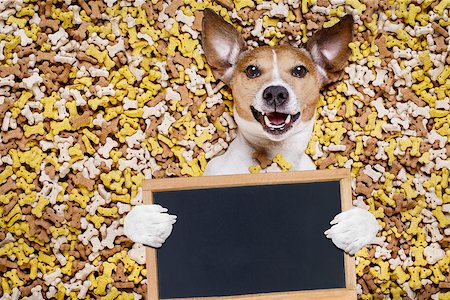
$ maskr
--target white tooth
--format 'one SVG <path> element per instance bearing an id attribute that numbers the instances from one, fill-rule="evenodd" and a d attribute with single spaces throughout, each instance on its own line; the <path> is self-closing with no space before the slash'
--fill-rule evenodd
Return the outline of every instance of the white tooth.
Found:
<path id="1" fill-rule="evenodd" d="M 280 124 L 282 125 L 271 125 L 271 128 L 278 129 L 283 128 L 285 124 Z"/>
<path id="2" fill-rule="evenodd" d="M 270 127 L 271 127 L 271 123 L 269 119 L 265 114 L 264 116 L 264 120 L 266 125 Z"/>
<path id="3" fill-rule="evenodd" d="M 288 123 L 286 124 L 290 123 L 291 119 L 291 115 L 289 114 L 287 118 L 285 119 L 285 123 Z"/>

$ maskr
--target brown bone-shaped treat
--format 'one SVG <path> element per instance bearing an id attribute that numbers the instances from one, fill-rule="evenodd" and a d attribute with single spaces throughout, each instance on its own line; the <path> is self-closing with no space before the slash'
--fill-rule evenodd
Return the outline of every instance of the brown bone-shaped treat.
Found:
<path id="1" fill-rule="evenodd" d="M 372 23 L 372 17 L 375 12 L 378 11 L 379 7 L 379 1 L 369 0 L 363 0 L 362 2 L 366 5 L 366 9 L 362 15 L 361 14 L 361 19 L 370 23 L 371 21 Z"/>
<path id="2" fill-rule="evenodd" d="M 427 105 L 427 103 L 419 98 L 416 94 L 409 89 L 407 88 L 402 88 L 400 91 L 401 95 L 403 96 L 402 98 L 407 101 L 412 101 L 418 106 L 423 107 Z"/>
<path id="3" fill-rule="evenodd" d="M 149 122 L 149 123 L 145 131 L 145 134 L 150 137 L 156 138 L 156 137 L 158 133 L 157 128 L 158 124 L 158 120 L 153 116 L 151 116 Z"/>
<path id="4" fill-rule="evenodd" d="M 49 177 L 53 179 L 55 177 L 56 171 L 55 167 L 53 165 L 49 165 L 45 167 L 45 172 Z"/>
<path id="5" fill-rule="evenodd" d="M 362 276 L 362 277 L 366 283 L 370 291 L 370 292 L 374 292 L 377 288 L 377 286 L 374 282 L 373 277 L 367 273 Z"/>
<path id="6" fill-rule="evenodd" d="M 416 169 L 419 158 L 418 157 L 414 157 L 410 155 L 410 150 L 409 148 L 406 152 L 405 156 L 400 159 L 400 163 L 405 166 L 409 167 L 413 169 Z"/>
<path id="7" fill-rule="evenodd" d="M 155 11 L 151 2 L 147 2 L 141 7 L 145 10 L 147 17 L 147 18 L 150 23 L 154 20 L 158 18 L 158 13 L 156 12 Z"/>
<path id="8" fill-rule="evenodd" d="M 125 269 L 123 264 L 122 263 L 118 263 L 117 266 L 114 277 L 114 281 L 117 282 L 123 282 L 127 281 L 127 276 L 125 274 Z"/>
<path id="9" fill-rule="evenodd" d="M 75 30 L 73 29 L 68 30 L 69 34 L 76 40 L 80 42 L 85 40 L 87 36 L 86 34 L 87 30 L 90 24 L 89 22 L 82 22 L 78 28 L 78 29 Z"/>
<path id="10" fill-rule="evenodd" d="M 225 112 L 226 105 L 222 103 L 219 104 L 214 106 L 210 108 L 206 108 L 205 110 L 207 114 L 208 115 L 209 115 L 212 121 L 214 121 Z"/>
<path id="11" fill-rule="evenodd" d="M 75 247 L 78 252 L 83 260 L 87 261 L 88 259 L 89 254 L 92 252 L 92 246 L 88 245 L 89 246 L 85 246 L 81 243 L 77 243 Z"/>
<path id="12" fill-rule="evenodd" d="M 169 165 L 167 169 L 166 168 L 166 173 L 168 176 L 172 176 L 181 177 L 181 169 L 173 162 L 170 164 Z"/>
<path id="13" fill-rule="evenodd" d="M 431 299 L 431 295 L 432 295 L 438 292 L 438 289 L 431 284 L 428 284 L 423 287 L 422 288 L 419 293 L 417 299 L 420 300 L 426 300 Z"/>
<path id="14" fill-rule="evenodd" d="M 192 62 L 192 60 L 191 58 L 187 58 L 183 56 L 178 52 L 177 52 L 174 58 L 174 60 L 175 62 L 180 64 L 185 68 L 189 68 Z"/>
<path id="15" fill-rule="evenodd" d="M 334 153 L 330 153 L 326 158 L 320 159 L 317 163 L 317 164 L 319 167 L 319 169 L 324 169 L 333 164 L 337 163 L 337 160 Z"/>
<path id="16" fill-rule="evenodd" d="M 134 243 L 128 238 L 124 235 L 120 235 L 122 236 L 117 237 L 115 241 L 116 243 L 121 245 L 121 247 L 126 248 L 130 248 L 132 247 Z"/>
<path id="17" fill-rule="evenodd" d="M 99 168 L 101 172 L 105 173 L 109 173 L 111 169 L 108 167 L 106 163 L 102 161 L 100 164 Z"/>
<path id="18" fill-rule="evenodd" d="M 184 138 L 186 134 L 186 130 L 182 129 L 181 130 L 177 129 L 174 128 L 171 133 L 169 133 L 171 139 L 174 138 L 178 140 L 178 141 L 182 141 Z"/>
<path id="19" fill-rule="evenodd" d="M 18 64 L 20 68 L 20 74 L 18 77 L 23 79 L 24 78 L 29 77 L 30 75 L 29 71 L 28 66 L 30 59 L 28 58 L 23 58 L 18 61 Z"/>
<path id="20" fill-rule="evenodd" d="M 9 269 L 17 269 L 18 267 L 17 263 L 10 261 L 6 258 L 0 258 L 0 272 L 5 272 Z"/>
<path id="21" fill-rule="evenodd" d="M 99 138 L 101 143 L 104 144 L 106 143 L 106 139 L 110 133 L 114 133 L 118 131 L 118 125 L 119 119 L 118 117 L 112 120 L 111 119 L 109 126 L 107 123 L 103 123 L 102 125 L 102 129 L 101 134 Z"/>
<path id="22" fill-rule="evenodd" d="M 386 58 L 390 58 L 393 56 L 391 51 L 386 47 L 386 39 L 383 35 L 377 39 L 376 38 L 375 43 L 378 48 L 379 54 L 379 56 L 381 59 Z"/>
<path id="23" fill-rule="evenodd" d="M 90 110 L 85 110 L 82 115 L 81 115 L 77 117 L 72 117 L 70 120 L 72 127 L 77 129 L 81 127 L 89 126 L 90 122 L 90 117 L 91 117 L 93 112 Z"/>
<path id="24" fill-rule="evenodd" d="M 164 178 L 165 176 L 165 170 L 161 169 L 162 170 L 157 170 L 152 172 L 153 177 L 156 178 Z"/>
<path id="25" fill-rule="evenodd" d="M 234 5 L 232 1 L 230 0 L 215 0 L 216 3 L 217 1 L 217 3 L 231 11 L 232 10 L 234 9 Z"/>
<path id="26" fill-rule="evenodd" d="M 57 31 L 59 27 L 60 21 L 56 19 L 53 19 L 41 18 L 41 20 L 39 24 L 39 27 L 44 28 L 49 28 L 53 31 Z"/>
<path id="27" fill-rule="evenodd" d="M 99 77 L 97 84 L 101 86 L 101 87 L 105 87 L 109 85 L 110 83 L 107 78 L 103 77 Z"/>
<path id="28" fill-rule="evenodd" d="M 15 189 L 16 188 L 16 184 L 14 180 L 10 177 L 9 177 L 7 181 L 2 185 L 0 187 L 0 195 L 4 195 L 10 191 Z M 5 215 L 6 215 L 6 213 L 2 213 Z"/>
<path id="29" fill-rule="evenodd" d="M 7 143 L 0 143 L 0 155 L 4 156 L 5 155 L 11 150 L 9 149 L 15 149 L 17 146 L 17 141 L 10 141 Z"/>
<path id="30" fill-rule="evenodd" d="M 362 290 L 362 294 L 364 294 L 365 295 L 370 293 L 369 289 L 368 289 L 367 285 L 363 279 L 361 277 L 360 279 L 359 277 L 358 282 L 361 286 Z"/>
<path id="31" fill-rule="evenodd" d="M 118 245 L 116 245 L 111 249 L 105 248 L 105 249 L 100 251 L 100 255 L 106 259 L 112 256 L 118 252 L 122 251 L 123 247 Z"/>
<path id="32" fill-rule="evenodd" d="M 95 20 L 100 19 L 102 16 L 102 11 L 103 13 L 106 9 L 106 4 L 101 1 L 88 1 L 89 5 L 91 5 L 92 14 L 89 16 Z"/>
<path id="33" fill-rule="evenodd" d="M 64 221 L 65 220 L 64 217 L 58 216 L 53 209 L 54 208 L 48 207 L 47 207 L 43 213 L 43 218 L 50 221 L 54 223 L 56 227 L 60 227 L 61 225 Z"/>
<path id="34" fill-rule="evenodd" d="M 177 70 L 175 63 L 174 65 L 173 58 L 169 56 L 168 55 L 167 61 L 167 65 L 171 74 L 173 78 L 179 78 L 179 74 L 178 69 Z"/>
<path id="35" fill-rule="evenodd" d="M 197 115 L 200 107 L 202 107 L 201 106 L 203 102 L 205 98 L 206 100 L 206 95 L 205 95 L 201 97 L 195 96 L 194 95 L 194 100 L 193 104 L 190 108 L 191 111 L 193 115 Z"/>
<path id="36" fill-rule="evenodd" d="M 45 0 L 45 9 L 44 13 L 46 18 L 49 18 L 51 16 L 52 4 L 52 0 Z"/>
<path id="37" fill-rule="evenodd" d="M 43 292 L 46 292 L 48 288 L 43 280 L 39 278 L 38 278 L 34 280 L 33 280 L 31 284 L 29 285 L 19 287 L 19 289 L 21 297 L 27 297 L 31 295 L 32 294 L 31 290 L 35 287 L 37 286 L 41 286 Z"/>
<path id="38" fill-rule="evenodd" d="M 95 180 L 89 178 L 85 178 L 82 173 L 83 172 L 79 172 L 75 175 L 71 174 L 69 174 L 69 178 L 73 181 L 74 184 L 78 186 L 82 186 L 86 187 L 89 191 L 92 191 L 95 185 Z"/>
<path id="39" fill-rule="evenodd" d="M 443 36 L 439 36 L 439 37 L 434 38 L 435 44 L 436 45 L 436 49 L 435 51 L 439 53 L 448 51 L 447 50 L 447 45 L 444 37 Z"/>
<path id="40" fill-rule="evenodd" d="M 61 251 L 70 251 L 71 246 L 69 246 L 71 245 L 67 243 L 63 243 L 63 245 L 62 243 L 59 249 Z"/>
<path id="41" fill-rule="evenodd" d="M 40 33 L 37 34 L 37 37 L 36 44 L 40 46 L 47 41 L 48 37 L 49 36 L 45 33 L 40 32 Z"/>
<path id="42" fill-rule="evenodd" d="M 140 284 L 136 289 L 135 287 L 135 292 L 141 295 L 143 295 L 143 298 L 146 299 L 147 291 L 147 284 Z"/>
<path id="43" fill-rule="evenodd" d="M 193 24 L 192 29 L 197 31 L 201 31 L 202 28 L 203 12 L 199 10 L 198 10 L 194 12 L 195 19 Z"/>
<path id="44" fill-rule="evenodd" d="M 180 103 L 183 107 L 188 106 L 193 103 L 193 101 L 191 97 L 189 95 L 189 91 L 186 86 L 182 85 L 184 86 L 180 86 L 177 91 L 178 91 L 181 97 L 181 101 Z"/>
<path id="45" fill-rule="evenodd" d="M 160 102 L 165 99 L 166 93 L 165 95 L 165 91 L 159 93 L 152 99 L 145 104 L 151 107 L 155 106 Z"/>
<path id="46" fill-rule="evenodd" d="M 0 77 L 5 77 L 11 74 L 16 75 L 14 76 L 20 77 L 21 73 L 20 69 L 20 65 L 16 64 L 12 66 L 3 66 L 5 65 L 0 66 Z"/>
<path id="47" fill-rule="evenodd" d="M 75 260 L 72 265 L 73 274 L 74 273 L 75 273 L 80 270 L 84 268 L 86 264 L 86 262 L 85 261 Z"/>
<path id="48" fill-rule="evenodd" d="M 161 145 L 163 149 L 162 158 L 166 159 L 167 158 L 173 157 L 173 155 L 174 155 L 169 146 L 168 146 L 164 143 L 161 140 L 160 145 Z"/>
<path id="49" fill-rule="evenodd" d="M 364 128 L 367 124 L 369 115 L 373 112 L 372 111 L 370 107 L 366 106 L 363 112 L 356 118 L 357 122 L 358 125 L 362 128 Z"/>
<path id="50" fill-rule="evenodd" d="M 367 156 L 372 156 L 375 151 L 376 147 L 377 139 L 370 137 L 372 138 L 367 139 L 366 144 L 364 151 L 364 154 Z"/>
<path id="51" fill-rule="evenodd" d="M 159 40 L 156 47 L 158 52 L 159 53 L 163 56 L 166 56 L 167 54 L 167 43 L 162 40 Z M 159 22 L 156 24 L 160 24 Z"/>
<path id="52" fill-rule="evenodd" d="M 60 72 L 57 78 L 58 81 L 62 83 L 67 83 L 69 79 L 71 67 L 69 64 L 64 64 L 64 69 L 63 67 L 62 72 Z"/>
<path id="53" fill-rule="evenodd" d="M 19 46 L 15 47 L 17 48 L 15 49 L 18 56 L 20 58 L 28 57 L 29 55 L 37 53 L 36 52 L 35 45 L 32 44 L 32 45 L 24 47 L 19 45 Z"/>
<path id="54" fill-rule="evenodd" d="M 356 194 L 362 194 L 368 198 L 370 198 L 372 193 L 374 189 L 374 187 L 373 186 L 369 186 L 369 187 L 365 185 L 361 182 L 357 182 L 356 188 L 355 191 Z"/>
<path id="55" fill-rule="evenodd" d="M 417 133 L 417 136 L 421 137 L 425 137 L 428 133 L 428 131 L 427 129 L 423 124 L 424 117 L 423 116 L 419 116 L 415 118 L 411 116 L 410 115 L 410 120 L 414 127 Z M 422 151 L 421 153 L 423 153 Z"/>
<path id="56" fill-rule="evenodd" d="M 86 11 L 87 15 L 91 15 L 92 12 L 90 6 L 83 0 L 78 0 L 78 4 L 80 5 L 82 9 Z"/>
<path id="57" fill-rule="evenodd" d="M 83 61 L 87 62 L 91 64 L 97 64 L 97 59 L 93 57 L 87 55 L 86 53 L 82 52 L 78 52 L 76 57 L 81 61 Z"/>
<path id="58" fill-rule="evenodd" d="M 50 61 L 51 63 L 55 63 L 54 58 L 56 54 L 54 51 L 48 52 L 37 51 L 36 57 L 36 61 L 38 62 L 45 61 Z"/>
<path id="59" fill-rule="evenodd" d="M 113 282 L 113 286 L 114 286 L 119 289 L 130 289 L 135 287 L 135 284 L 134 283 L 130 281 L 131 282 Z"/>
<path id="60" fill-rule="evenodd" d="M 446 29 L 441 26 L 437 23 L 436 22 L 432 22 L 432 24 L 431 24 L 436 34 L 437 33 L 441 35 L 446 38 L 450 37 L 449 36 L 449 34 Z"/>
<path id="61" fill-rule="evenodd" d="M 171 17 L 174 17 L 176 12 L 180 6 L 181 6 L 185 3 L 184 2 L 183 0 L 174 0 L 170 2 L 170 3 L 166 8 L 164 12 Z"/>
<path id="62" fill-rule="evenodd" d="M 272 160 L 268 158 L 266 153 L 259 151 L 255 151 L 252 156 L 253 159 L 257 160 L 260 166 L 264 169 L 271 165 L 272 164 Z"/>
<path id="63" fill-rule="evenodd" d="M 3 206 L 4 210 L 3 209 L 3 214 L 4 216 L 8 215 L 11 210 L 15 207 L 18 202 L 18 201 L 17 197 L 14 197 L 9 203 Z"/>
<path id="64" fill-rule="evenodd" d="M 80 220 L 82 215 L 83 209 L 74 206 L 70 206 L 66 213 L 65 212 L 66 219 L 70 220 L 70 223 L 71 227 L 79 229 L 80 227 L 81 229 L 81 222 Z"/>
<path id="65" fill-rule="evenodd" d="M 363 169 L 360 169 L 359 176 L 358 174 L 357 181 L 360 181 L 364 183 L 369 186 L 373 184 L 373 182 L 371 178 L 363 172 Z"/>

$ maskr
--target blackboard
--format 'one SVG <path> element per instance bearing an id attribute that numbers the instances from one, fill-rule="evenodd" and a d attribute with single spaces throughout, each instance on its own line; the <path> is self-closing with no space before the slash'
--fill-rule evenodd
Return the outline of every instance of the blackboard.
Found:
<path id="1" fill-rule="evenodd" d="M 314 171 L 314 176 L 305 176 L 307 172 L 273 174 L 222 176 L 195 178 L 151 180 L 148 189 L 144 187 L 144 194 L 150 202 L 162 205 L 178 217 L 172 233 L 161 249 L 151 249 L 149 275 L 149 299 L 172 299 L 233 296 L 238 297 L 264 295 L 262 299 L 268 299 L 269 295 L 291 294 L 301 291 L 304 297 L 308 291 L 349 291 L 349 275 L 346 269 L 344 253 L 333 245 L 322 233 L 330 227 L 329 223 L 342 209 L 345 192 L 341 182 L 349 177 L 348 171 L 328 171 Z"/>

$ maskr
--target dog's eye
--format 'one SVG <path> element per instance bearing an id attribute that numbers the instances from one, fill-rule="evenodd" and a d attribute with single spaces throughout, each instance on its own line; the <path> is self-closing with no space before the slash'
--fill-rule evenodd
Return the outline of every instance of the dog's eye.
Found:
<path id="1" fill-rule="evenodd" d="M 297 65 L 299 66 L 294 67 L 291 72 L 294 77 L 303 78 L 308 72 L 308 71 L 305 66 L 301 65 Z"/>
<path id="2" fill-rule="evenodd" d="M 261 75 L 259 68 L 253 65 L 249 65 L 245 70 L 245 72 L 248 78 L 255 78 Z"/>

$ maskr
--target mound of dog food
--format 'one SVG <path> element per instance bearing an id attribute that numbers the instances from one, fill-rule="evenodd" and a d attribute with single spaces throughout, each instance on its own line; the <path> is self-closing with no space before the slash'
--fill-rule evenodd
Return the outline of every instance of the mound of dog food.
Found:
<path id="1" fill-rule="evenodd" d="M 375 215 L 383 229 L 379 234 L 379 243 L 357 252 L 358 295 L 362 299 L 449 299 L 450 221 L 449 155 L 450 117 L 450 0 L 308 0 L 304 1 L 284 0 L 197 0 L 95 0 L 0 0 L 0 293 L 1 299 L 93 299 L 142 299 L 147 289 L 144 246 L 133 243 L 123 235 L 123 218 L 132 207 L 142 202 L 142 179 L 201 175 L 209 159 L 224 152 L 236 134 L 231 91 L 214 78 L 204 56 L 200 41 L 203 10 L 210 7 L 240 30 L 250 47 L 288 43 L 302 47 L 316 29 L 333 26 L 344 14 L 353 14 L 355 21 L 355 34 L 348 66 L 341 80 L 325 89 L 320 98 L 314 132 L 307 151 L 319 168 L 351 168 L 354 205 L 366 208 Z M 289 170 L 289 164 L 283 157 L 265 158 L 255 155 L 255 166 L 249 166 L 251 172 Z"/>

